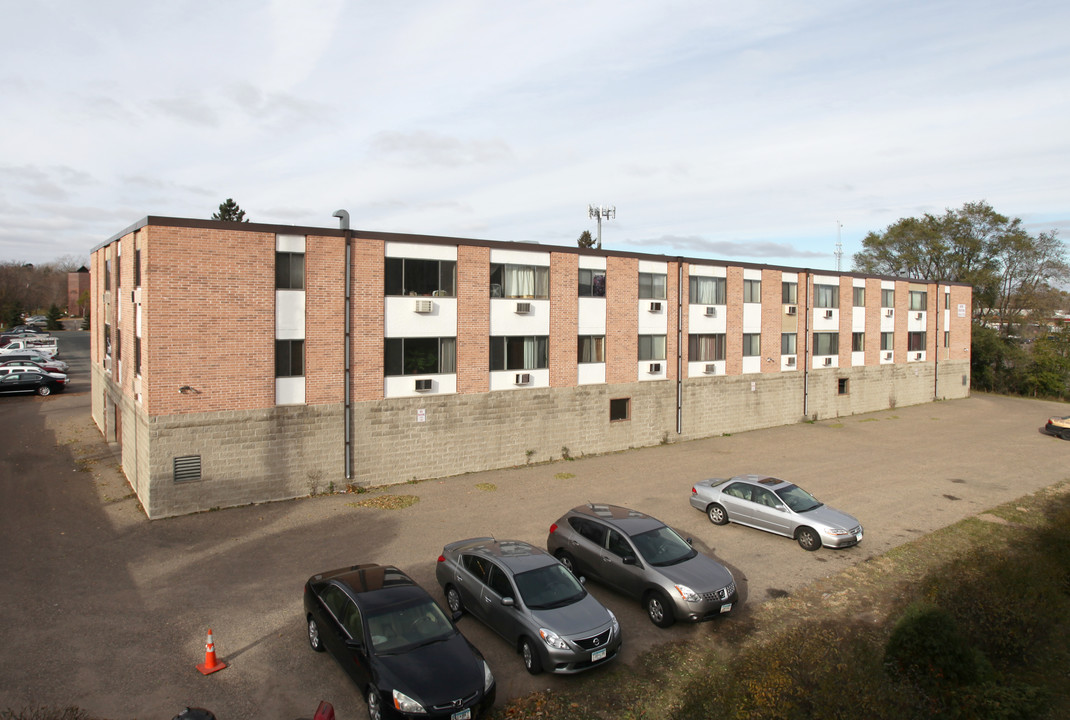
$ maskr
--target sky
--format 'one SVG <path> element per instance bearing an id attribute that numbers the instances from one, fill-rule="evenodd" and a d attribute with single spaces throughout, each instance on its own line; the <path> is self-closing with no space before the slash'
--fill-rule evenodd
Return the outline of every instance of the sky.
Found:
<path id="1" fill-rule="evenodd" d="M 73 256 L 87 261 L 90 250 L 148 215 L 207 219 L 232 197 L 254 222 L 337 228 L 336 209 L 348 210 L 353 229 L 572 246 L 584 230 L 599 234 L 589 207 L 616 208 L 600 229 L 605 249 L 847 271 L 865 236 L 900 220 L 984 200 L 1034 233 L 1055 229 L 1070 238 L 1070 4 L 1062 0 L 900 0 L 602 1 L 382 0 L 0 0 L 0 262 L 44 263 Z"/>

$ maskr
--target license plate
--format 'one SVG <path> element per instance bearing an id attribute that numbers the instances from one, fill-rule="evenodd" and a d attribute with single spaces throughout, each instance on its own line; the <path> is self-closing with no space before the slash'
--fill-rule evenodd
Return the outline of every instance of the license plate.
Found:
<path id="1" fill-rule="evenodd" d="M 861 542 L 863 535 L 862 533 L 858 533 L 857 535 L 856 533 L 856 540 L 857 542 Z"/>
<path id="2" fill-rule="evenodd" d="M 472 715 L 470 708 L 456 712 L 451 715 L 451 720 L 470 720 Z"/>
<path id="3" fill-rule="evenodd" d="M 720 611 L 721 613 L 725 613 L 729 612 L 732 608 L 732 603 L 725 603 L 721 605 Z"/>
<path id="4" fill-rule="evenodd" d="M 593 652 L 591 658 L 592 662 L 597 661 L 604 659 L 607 655 L 607 648 L 603 648 Z"/>

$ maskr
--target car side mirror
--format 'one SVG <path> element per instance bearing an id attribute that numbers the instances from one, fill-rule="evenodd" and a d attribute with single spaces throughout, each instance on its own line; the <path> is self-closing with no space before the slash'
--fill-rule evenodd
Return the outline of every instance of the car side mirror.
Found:
<path id="1" fill-rule="evenodd" d="M 452 619 L 455 624 L 463 617 L 463 611 L 459 610 L 452 613 Z"/>
<path id="2" fill-rule="evenodd" d="M 689 546 L 692 545 L 693 545 L 693 540 L 691 537 L 687 537 L 685 541 Z"/>
<path id="3" fill-rule="evenodd" d="M 584 585 L 586 581 L 586 580 L 585 576 L 581 576 L 578 578 L 578 582 L 582 585 Z"/>
<path id="4" fill-rule="evenodd" d="M 634 556 L 630 555 L 622 558 L 622 563 L 625 565 L 637 565 L 639 560 Z"/>
<path id="5" fill-rule="evenodd" d="M 364 651 L 364 644 L 362 641 L 354 639 L 347 639 L 345 643 L 346 648 L 352 651 Z"/>
<path id="6" fill-rule="evenodd" d="M 786 512 L 788 509 L 786 505 L 782 504 L 778 504 L 774 506 L 774 510 L 775 509 L 782 512 Z"/>
<path id="7" fill-rule="evenodd" d="M 515 605 L 515 600 L 511 597 L 503 597 L 501 600 L 501 604 L 507 607 L 511 607 Z"/>

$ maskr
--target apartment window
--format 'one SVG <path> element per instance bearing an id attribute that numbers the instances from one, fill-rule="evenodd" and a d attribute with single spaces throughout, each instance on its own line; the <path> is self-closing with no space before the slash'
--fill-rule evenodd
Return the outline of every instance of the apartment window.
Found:
<path id="1" fill-rule="evenodd" d="M 610 422 L 630 420 L 630 398 L 617 398 L 610 400 Z"/>
<path id="2" fill-rule="evenodd" d="M 110 357 L 112 353 L 111 329 L 110 324 L 105 323 L 103 329 L 104 351 L 105 357 Z"/>
<path id="3" fill-rule="evenodd" d="M 689 300 L 691 304 L 704 305 L 726 305 L 726 278 L 721 278 L 697 276 L 689 276 Z"/>
<path id="4" fill-rule="evenodd" d="M 134 254 L 134 287 L 141 287 L 141 249 L 135 249 Z"/>
<path id="5" fill-rule="evenodd" d="M 797 304 L 797 282 L 782 282 L 782 304 Z"/>
<path id="6" fill-rule="evenodd" d="M 666 275 L 640 272 L 638 275 L 639 286 L 638 293 L 638 299 L 666 299 Z"/>
<path id="7" fill-rule="evenodd" d="M 797 355 L 797 335 L 794 333 L 783 333 L 781 336 L 781 355 Z"/>
<path id="8" fill-rule="evenodd" d="M 444 374 L 456 372 L 456 339 L 451 338 L 387 338 L 384 343 L 385 357 L 385 375 L 390 376 L 432 374 Z"/>
<path id="9" fill-rule="evenodd" d="M 949 345 L 949 331 L 944 331 L 943 336 L 943 347 L 948 349 Z"/>
<path id="10" fill-rule="evenodd" d="M 814 355 L 820 356 L 823 355 L 837 355 L 839 351 L 838 344 L 838 333 L 814 333 Z"/>
<path id="11" fill-rule="evenodd" d="M 925 351 L 926 347 L 926 332 L 908 332 L 908 352 L 916 352 Z"/>
<path id="12" fill-rule="evenodd" d="M 490 367 L 491 371 L 500 370 L 527 370 L 548 368 L 548 336 L 500 336 L 490 338 Z"/>
<path id="13" fill-rule="evenodd" d="M 121 328 L 117 328 L 115 333 L 116 337 L 115 344 L 115 356 L 116 360 L 121 360 L 122 343 L 121 340 Z"/>
<path id="14" fill-rule="evenodd" d="M 923 311 L 927 310 L 927 292 L 923 291 L 909 291 L 909 309 L 912 311 Z"/>
<path id="15" fill-rule="evenodd" d="M 865 307 L 865 287 L 853 287 L 852 298 L 853 307 Z"/>
<path id="16" fill-rule="evenodd" d="M 305 258 L 303 253 L 276 252 L 276 289 L 304 290 L 305 284 Z"/>
<path id="17" fill-rule="evenodd" d="M 105 260 L 104 265 L 104 290 L 106 291 L 110 290 L 111 284 L 111 260 Z"/>
<path id="18" fill-rule="evenodd" d="M 881 332 L 881 351 L 890 351 L 894 349 L 894 332 Z"/>
<path id="19" fill-rule="evenodd" d="M 578 363 L 601 363 L 605 362 L 605 336 L 578 336 L 578 354 L 577 359 Z"/>
<path id="20" fill-rule="evenodd" d="M 945 304 L 944 309 L 946 310 L 950 309 L 950 293 L 945 293 L 944 296 L 945 300 Z"/>
<path id="21" fill-rule="evenodd" d="M 881 289 L 881 308 L 894 308 L 894 289 Z"/>
<path id="22" fill-rule="evenodd" d="M 586 269 L 581 268 L 579 271 L 578 295 L 581 297 L 605 297 L 606 285 L 606 270 Z"/>
<path id="23" fill-rule="evenodd" d="M 849 394 L 849 378 L 838 378 L 838 395 L 844 395 Z"/>
<path id="24" fill-rule="evenodd" d="M 117 289 L 121 289 L 121 256 L 118 256 L 116 263 L 116 282 L 115 284 Z"/>
<path id="25" fill-rule="evenodd" d="M 549 268 L 544 266 L 518 265 L 493 263 L 490 267 L 490 297 L 545 299 L 549 297 Z"/>
<path id="26" fill-rule="evenodd" d="M 666 359 L 666 335 L 640 335 L 638 338 L 638 361 L 654 361 Z"/>
<path id="27" fill-rule="evenodd" d="M 442 296 L 451 297 L 455 296 L 456 261 L 409 258 L 387 257 L 385 264 L 385 295 L 390 296 Z"/>
<path id="28" fill-rule="evenodd" d="M 296 377 L 304 375 L 304 340 L 276 340 L 276 377 Z"/>
<path id="29" fill-rule="evenodd" d="M 814 285 L 815 307 L 820 308 L 839 308 L 839 287 L 835 285 Z"/>
<path id="30" fill-rule="evenodd" d="M 697 334 L 688 336 L 688 356 L 690 362 L 704 362 L 723 361 L 726 357 L 726 336 L 722 334 Z"/>
<path id="31" fill-rule="evenodd" d="M 865 332 L 854 332 L 852 335 L 852 352 L 864 352 L 864 342 Z"/>
<path id="32" fill-rule="evenodd" d="M 743 303 L 761 303 L 761 280 L 746 280 L 745 278 L 743 289 Z"/>
<path id="33" fill-rule="evenodd" d="M 135 335 L 134 342 L 135 366 L 135 374 L 139 376 L 141 375 L 142 367 L 142 349 L 141 338 Z"/>
<path id="34" fill-rule="evenodd" d="M 744 357 L 751 357 L 760 356 L 761 352 L 761 335 L 756 333 L 748 333 L 743 335 L 743 351 L 742 353 Z"/>

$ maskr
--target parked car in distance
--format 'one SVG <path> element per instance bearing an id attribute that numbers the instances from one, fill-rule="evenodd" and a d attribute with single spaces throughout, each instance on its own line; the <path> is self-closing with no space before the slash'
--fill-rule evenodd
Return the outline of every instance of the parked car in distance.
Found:
<path id="1" fill-rule="evenodd" d="M 1070 440 L 1070 416 L 1060 417 L 1050 417 L 1045 426 L 1044 431 L 1049 434 L 1060 438 Z"/>
<path id="2" fill-rule="evenodd" d="M 11 365 L 0 365 L 0 376 L 16 373 L 23 373 L 27 372 L 36 373 L 40 373 L 48 376 L 65 386 L 69 383 L 67 374 L 47 370 L 39 366 L 27 364 L 28 365 L 13 364 Z"/>
<path id="3" fill-rule="evenodd" d="M 465 720 L 481 717 L 493 706 L 496 690 L 494 677 L 480 652 L 458 631 L 455 625 L 428 593 L 397 567 L 363 564 L 316 574 L 305 583 L 303 600 L 309 644 L 317 652 L 328 651 L 351 677 L 367 701 L 369 716 L 374 720 L 390 717 Z"/>
<path id="4" fill-rule="evenodd" d="M 5 363 L 17 361 L 27 361 L 34 362 L 51 371 L 56 371 L 66 373 L 69 369 L 69 364 L 64 361 L 57 358 L 51 358 L 36 352 L 26 352 L 0 356 L 0 363 Z"/>
<path id="5" fill-rule="evenodd" d="M 537 674 L 544 670 L 564 674 L 580 672 L 616 659 L 622 644 L 620 627 L 614 615 L 589 593 L 570 571 L 547 552 L 525 542 L 482 537 L 455 542 L 445 546 L 436 566 L 436 578 L 444 590 L 449 608 L 455 613 L 467 610 L 504 638 L 521 655 L 527 672 Z"/>
<path id="6" fill-rule="evenodd" d="M 41 396 L 47 396 L 63 390 L 66 383 L 40 370 L 28 370 L 23 372 L 10 372 L 6 374 L 0 374 L 0 393 L 5 394 L 28 393 L 35 393 Z"/>
<path id="7" fill-rule="evenodd" d="M 40 363 L 28 360 L 0 360 L 0 369 L 5 368 L 24 368 L 41 370 L 47 373 L 57 373 L 66 375 L 65 371 L 60 369 L 62 366 L 57 363 Z"/>
<path id="8" fill-rule="evenodd" d="M 590 504 L 573 508 L 550 527 L 546 548 L 576 575 L 585 575 L 641 601 L 651 621 L 659 627 L 668 627 L 676 620 L 699 622 L 730 612 L 738 598 L 736 584 L 730 571 L 721 564 L 693 549 L 690 542 L 660 521 L 641 512 L 613 505 Z"/>
<path id="9" fill-rule="evenodd" d="M 825 505 L 801 488 L 778 478 L 753 474 L 724 479 L 711 479 L 698 482 L 691 489 L 690 503 L 694 507 L 706 513 L 711 522 L 717 525 L 733 522 L 795 539 L 804 550 L 815 551 L 822 547 L 842 548 L 858 544 L 863 539 L 863 529 L 859 521 L 852 516 Z"/>

